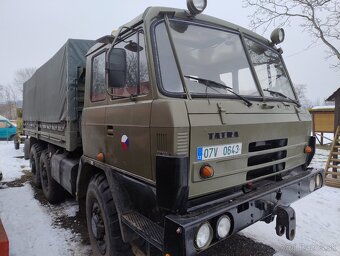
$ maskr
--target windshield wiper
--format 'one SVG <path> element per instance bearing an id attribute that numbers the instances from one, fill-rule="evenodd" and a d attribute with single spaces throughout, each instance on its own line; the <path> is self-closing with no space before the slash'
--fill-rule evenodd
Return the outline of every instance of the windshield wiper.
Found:
<path id="1" fill-rule="evenodd" d="M 253 104 L 251 102 L 242 96 L 233 91 L 234 90 L 230 87 L 212 80 L 210 80 L 193 76 L 188 75 L 184 75 L 185 78 L 189 78 L 190 79 L 195 80 L 199 83 L 211 88 L 217 88 L 224 89 L 230 92 L 239 98 L 243 100 L 248 107 L 249 107 Z"/>
<path id="2" fill-rule="evenodd" d="M 301 105 L 295 100 L 291 98 L 280 92 L 275 91 L 271 90 L 270 91 L 267 87 L 267 89 L 263 89 L 263 91 L 267 91 L 268 92 L 272 95 L 275 95 L 280 96 L 289 100 L 293 102 L 299 107 L 301 107 Z"/>

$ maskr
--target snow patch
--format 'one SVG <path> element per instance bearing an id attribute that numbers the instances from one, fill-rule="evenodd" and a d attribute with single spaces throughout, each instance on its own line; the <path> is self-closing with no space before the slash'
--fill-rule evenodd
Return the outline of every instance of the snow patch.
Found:
<path id="1" fill-rule="evenodd" d="M 311 109 L 314 110 L 329 110 L 327 109 L 331 110 L 334 110 L 335 109 L 335 105 L 329 105 L 325 106 L 316 106 Z"/>
<path id="2" fill-rule="evenodd" d="M 23 255 L 28 256 L 49 255 L 50 256 L 73 255 L 82 255 L 86 254 L 86 246 L 82 246 L 72 233 L 71 231 L 59 228 L 54 226 L 52 218 L 49 214 L 48 209 L 40 204 L 33 196 L 34 193 L 29 183 L 24 186 L 17 188 L 0 189 L 0 217 L 6 230 L 10 243 L 10 256 L 19 256 Z"/>
<path id="3" fill-rule="evenodd" d="M 23 159 L 23 149 L 15 150 L 12 142 L 0 141 L 0 170 L 3 174 L 3 179 L 0 183 L 0 217 L 4 226 L 10 242 L 10 256 L 41 256 L 45 255 L 54 256 L 80 256 L 89 255 L 90 247 L 81 243 L 81 239 L 78 234 L 74 234 L 70 229 L 65 229 L 55 224 L 55 218 L 62 216 L 72 217 L 76 216 L 78 209 L 77 201 L 68 201 L 58 206 L 47 205 L 42 205 L 38 200 L 34 198 L 34 192 L 30 184 L 26 183 L 21 187 L 9 187 L 6 185 L 1 185 L 4 182 L 10 182 L 21 178 L 24 172 L 30 171 L 29 162 Z"/>
<path id="4" fill-rule="evenodd" d="M 3 178 L 2 182 L 9 182 L 20 178 L 23 174 L 23 170 L 30 170 L 29 166 L 29 162 L 23 159 L 23 144 L 19 150 L 15 150 L 13 141 L 0 141 L 0 172 L 2 172 Z"/>
<path id="5" fill-rule="evenodd" d="M 287 240 L 285 236 L 277 237 L 275 229 L 275 221 L 269 224 L 263 222 L 259 222 L 247 228 L 240 233 L 257 241 L 273 247 L 277 252 L 274 256 L 317 256 L 321 255 L 330 256 L 340 256 L 340 243 L 339 239 L 340 235 L 340 189 L 325 186 L 304 198 L 290 205 L 295 209 L 297 227 L 295 239 L 292 241 Z M 318 149 L 310 166 L 316 168 L 324 168 L 329 154 L 328 150 Z"/>

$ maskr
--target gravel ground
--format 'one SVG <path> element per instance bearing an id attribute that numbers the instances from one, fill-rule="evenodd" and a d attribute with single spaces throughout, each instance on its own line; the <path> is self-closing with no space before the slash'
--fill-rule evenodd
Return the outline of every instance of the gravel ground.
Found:
<path id="1" fill-rule="evenodd" d="M 221 242 L 215 246 L 200 254 L 200 256 L 244 256 L 271 256 L 275 254 L 275 250 L 269 246 L 255 241 L 242 235 L 237 234 Z"/>

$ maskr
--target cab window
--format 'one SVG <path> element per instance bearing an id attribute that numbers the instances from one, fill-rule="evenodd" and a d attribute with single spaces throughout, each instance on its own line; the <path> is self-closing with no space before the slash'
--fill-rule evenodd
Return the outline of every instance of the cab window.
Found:
<path id="1" fill-rule="evenodd" d="M 92 73 L 91 94 L 91 101 L 100 101 L 105 100 L 106 96 L 105 77 L 105 52 L 102 52 L 102 53 L 94 57 L 92 61 Z"/>
<path id="2" fill-rule="evenodd" d="M 150 82 L 146 55 L 145 50 L 144 35 L 142 31 L 140 31 L 130 36 L 125 38 L 115 45 L 115 48 L 125 49 L 126 53 L 126 60 L 127 64 L 126 71 L 127 69 L 126 79 L 126 83 L 124 87 L 118 88 L 112 88 L 112 93 L 114 96 L 113 98 L 120 97 L 127 97 L 131 95 L 138 95 L 142 94 L 147 95 L 150 89 Z"/>

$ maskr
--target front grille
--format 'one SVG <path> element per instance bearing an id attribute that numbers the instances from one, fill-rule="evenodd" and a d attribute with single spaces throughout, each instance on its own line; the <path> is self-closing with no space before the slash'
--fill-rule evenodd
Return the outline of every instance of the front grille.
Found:
<path id="1" fill-rule="evenodd" d="M 287 154 L 287 150 L 278 150 L 282 147 L 287 146 L 288 139 L 279 139 L 277 140 L 273 140 L 253 142 L 249 144 L 249 152 L 258 152 L 258 155 L 252 156 L 248 158 L 247 166 L 255 166 L 265 164 L 286 158 Z M 282 170 L 285 168 L 285 162 L 279 163 L 256 169 L 247 172 L 247 176 L 246 177 L 247 181 L 255 179 L 264 176 L 268 175 L 273 174 Z M 267 153 L 261 154 L 261 151 L 273 149 L 276 149 L 277 147 L 278 151 L 274 152 Z"/>
<path id="2" fill-rule="evenodd" d="M 282 159 L 286 157 L 287 156 L 287 152 L 286 150 L 282 150 L 277 152 L 269 153 L 261 155 L 257 155 L 249 158 L 248 161 L 248 166 L 253 166 L 270 162 Z"/>
<path id="3" fill-rule="evenodd" d="M 250 143 L 249 146 L 249 152 L 255 152 L 260 151 L 277 148 L 286 146 L 288 141 L 288 139 L 279 139 L 277 140 L 259 141 Z"/>

